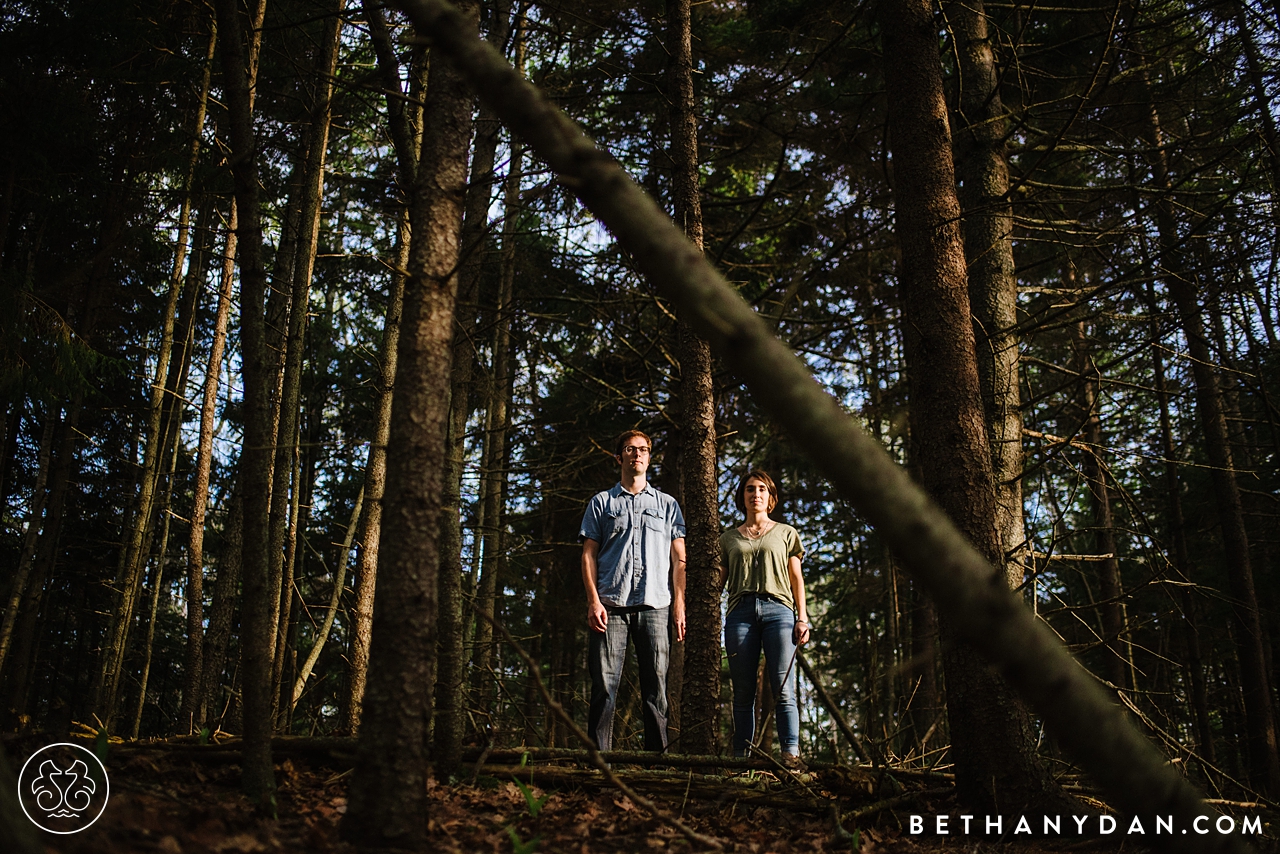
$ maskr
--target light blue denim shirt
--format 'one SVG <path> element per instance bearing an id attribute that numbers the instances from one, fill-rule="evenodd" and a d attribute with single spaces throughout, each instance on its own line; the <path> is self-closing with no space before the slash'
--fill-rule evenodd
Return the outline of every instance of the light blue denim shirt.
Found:
<path id="1" fill-rule="evenodd" d="M 602 602 L 608 606 L 665 608 L 671 604 L 671 543 L 686 536 L 685 523 L 676 499 L 647 484 L 640 493 L 632 495 L 619 483 L 611 489 L 598 493 L 588 502 L 579 534 L 580 539 L 592 539 L 600 544 L 597 561 L 597 590 Z"/>

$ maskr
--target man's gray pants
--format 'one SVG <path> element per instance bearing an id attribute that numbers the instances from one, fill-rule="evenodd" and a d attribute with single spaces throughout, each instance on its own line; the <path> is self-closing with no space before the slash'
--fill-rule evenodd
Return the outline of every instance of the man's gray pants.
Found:
<path id="1" fill-rule="evenodd" d="M 664 751 L 668 743 L 666 682 L 669 656 L 669 608 L 653 609 L 625 609 L 607 608 L 609 614 L 606 632 L 589 631 L 588 665 L 592 684 L 592 692 L 587 730 L 601 751 L 612 750 L 613 722 L 629 637 L 634 641 L 638 660 L 644 727 L 644 750 Z"/>

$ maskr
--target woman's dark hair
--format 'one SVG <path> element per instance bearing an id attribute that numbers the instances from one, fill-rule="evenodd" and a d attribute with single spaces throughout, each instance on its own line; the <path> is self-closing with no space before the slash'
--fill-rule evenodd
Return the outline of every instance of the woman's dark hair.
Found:
<path id="1" fill-rule="evenodd" d="M 748 481 L 754 478 L 760 480 L 766 487 L 771 497 L 766 512 L 772 512 L 778 503 L 778 491 L 774 480 L 764 471 L 757 469 L 752 469 L 741 479 L 734 496 L 736 508 L 746 517 L 745 502 L 745 489 Z"/>

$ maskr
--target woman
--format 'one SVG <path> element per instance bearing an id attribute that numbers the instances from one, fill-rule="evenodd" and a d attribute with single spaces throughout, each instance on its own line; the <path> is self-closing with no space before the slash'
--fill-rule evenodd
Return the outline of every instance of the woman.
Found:
<path id="1" fill-rule="evenodd" d="M 734 501 L 746 519 L 742 525 L 726 530 L 720 538 L 722 565 L 720 582 L 723 589 L 727 580 L 729 599 L 725 630 L 725 641 L 733 690 L 734 752 L 737 757 L 746 756 L 755 736 L 755 705 L 758 661 L 763 648 L 770 691 L 773 697 L 783 764 L 796 770 L 804 767 L 799 756 L 799 718 L 796 696 L 797 646 L 806 643 L 810 635 L 801 562 L 804 551 L 795 528 L 770 519 L 769 514 L 777 505 L 777 488 L 771 477 L 761 470 L 751 470 L 740 483 Z"/>

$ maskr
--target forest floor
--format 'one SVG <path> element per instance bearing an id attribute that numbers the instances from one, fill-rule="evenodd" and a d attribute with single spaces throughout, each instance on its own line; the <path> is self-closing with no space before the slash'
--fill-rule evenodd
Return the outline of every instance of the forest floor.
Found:
<path id="1" fill-rule="evenodd" d="M 1063 836 L 1037 839 L 954 834 L 960 828 L 949 787 L 937 775 L 886 775 L 866 769 L 824 768 L 793 777 L 780 771 L 755 770 L 709 776 L 683 767 L 653 770 L 616 764 L 613 771 L 670 817 L 675 816 L 733 852 L 967 852 L 1135 852 L 1161 849 L 1119 832 L 1103 838 L 1078 836 L 1065 818 Z M 255 854 L 259 852 L 309 852 L 355 854 L 358 848 L 342 840 L 339 825 L 346 810 L 351 758 L 340 751 L 295 752 L 277 759 L 277 820 L 258 818 L 238 789 L 240 772 L 236 751 L 163 744 L 112 745 L 107 764 L 112 794 L 103 816 L 86 831 L 67 837 L 44 836 L 47 854 Z M 429 852 L 499 852 L 515 854 L 701 850 L 665 820 L 655 817 L 617 790 L 596 771 L 577 764 L 489 764 L 465 766 L 460 780 L 429 780 Z M 953 835 L 911 834 L 910 815 L 921 815 L 931 831 L 937 815 L 951 813 Z M 1273 840 L 1253 837 L 1260 850 L 1276 850 Z M 21 745 L 6 744 L 11 759 L 21 759 Z"/>

